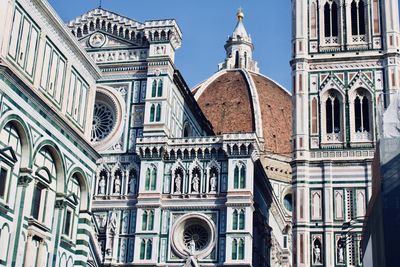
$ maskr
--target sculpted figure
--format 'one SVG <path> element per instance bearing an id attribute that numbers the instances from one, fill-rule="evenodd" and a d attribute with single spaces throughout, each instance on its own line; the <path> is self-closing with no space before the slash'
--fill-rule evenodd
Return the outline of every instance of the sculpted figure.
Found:
<path id="1" fill-rule="evenodd" d="M 315 245 L 314 250 L 314 264 L 321 264 L 321 251 L 318 245 Z"/>
<path id="2" fill-rule="evenodd" d="M 179 173 L 178 173 L 175 178 L 175 193 L 181 193 L 182 182 L 182 178 Z"/>
<path id="3" fill-rule="evenodd" d="M 121 183 L 120 174 L 117 174 L 114 182 L 114 193 L 119 194 L 121 191 Z"/>
<path id="4" fill-rule="evenodd" d="M 199 192 L 199 188 L 200 178 L 199 178 L 197 173 L 196 173 L 192 180 L 192 186 L 193 192 L 199 193 L 197 192 Z"/>
<path id="5" fill-rule="evenodd" d="M 104 195 L 105 193 L 105 191 L 106 183 L 105 178 L 103 174 L 100 178 L 99 183 L 99 188 L 98 193 Z"/>
<path id="6" fill-rule="evenodd" d="M 217 186 L 217 178 L 215 174 L 214 172 L 210 178 L 210 192 L 216 192 Z"/>
<path id="7" fill-rule="evenodd" d="M 135 186 L 136 180 L 134 175 L 132 175 L 131 174 L 130 179 L 128 183 L 129 187 L 129 193 L 130 193 L 134 194 L 135 190 Z"/>

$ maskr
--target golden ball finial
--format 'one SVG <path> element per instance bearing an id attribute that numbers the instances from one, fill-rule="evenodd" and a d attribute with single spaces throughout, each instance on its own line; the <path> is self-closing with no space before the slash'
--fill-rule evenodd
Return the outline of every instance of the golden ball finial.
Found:
<path id="1" fill-rule="evenodd" d="M 240 7 L 238 10 L 236 16 L 237 14 L 237 17 L 238 21 L 242 21 L 244 17 L 243 9 Z"/>

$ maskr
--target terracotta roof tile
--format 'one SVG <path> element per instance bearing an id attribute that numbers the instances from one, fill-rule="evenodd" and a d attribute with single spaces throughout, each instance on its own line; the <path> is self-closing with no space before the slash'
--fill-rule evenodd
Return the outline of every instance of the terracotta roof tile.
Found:
<path id="1" fill-rule="evenodd" d="M 213 126 L 215 134 L 238 132 L 255 132 L 255 127 L 253 106 L 249 86 L 244 76 L 240 70 L 229 71 L 219 76 L 207 86 L 198 99 L 198 103 L 204 113 Z M 269 151 L 280 154 L 290 154 L 291 150 L 291 142 L 290 144 L 292 130 L 291 107 L 292 107 L 291 96 L 281 87 L 271 80 L 261 75 L 250 73 L 257 90 L 260 106 L 265 147 Z M 200 92 L 197 87 L 195 93 Z"/>
<path id="2" fill-rule="evenodd" d="M 238 71 L 230 71 L 216 78 L 206 89 L 201 95 L 198 100 L 200 106 L 207 118 L 212 123 L 215 134 L 238 132 L 251 132 L 255 131 L 254 120 L 250 95 L 247 83 L 242 73 Z"/>

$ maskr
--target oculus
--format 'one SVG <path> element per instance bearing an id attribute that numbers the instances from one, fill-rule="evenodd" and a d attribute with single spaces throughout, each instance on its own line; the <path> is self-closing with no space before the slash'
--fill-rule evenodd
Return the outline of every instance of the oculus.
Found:
<path id="1" fill-rule="evenodd" d="M 89 45 L 92 47 L 97 48 L 103 47 L 106 42 L 106 36 L 104 34 L 100 33 L 95 33 L 90 37 L 89 41 Z"/>
<path id="2" fill-rule="evenodd" d="M 104 140 L 112 131 L 115 125 L 116 121 L 115 114 L 115 110 L 111 106 L 104 102 L 100 101 L 95 103 L 92 127 L 91 142 L 95 143 Z"/>

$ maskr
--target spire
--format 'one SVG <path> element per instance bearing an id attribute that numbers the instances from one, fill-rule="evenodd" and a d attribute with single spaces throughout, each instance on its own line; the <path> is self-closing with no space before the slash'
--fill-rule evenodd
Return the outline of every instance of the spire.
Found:
<path id="1" fill-rule="evenodd" d="M 249 38 L 249 37 L 243 23 L 244 15 L 242 8 L 239 8 L 236 14 L 237 18 L 237 24 L 234 31 L 232 35 L 232 38 L 238 38 L 249 39 L 249 42 L 251 42 L 251 38 Z"/>
<path id="2" fill-rule="evenodd" d="M 219 69 L 231 69 L 242 68 L 257 72 L 259 71 L 257 64 L 252 58 L 252 53 L 254 49 L 250 35 L 248 34 L 246 30 L 243 22 L 244 18 L 244 13 L 242 9 L 243 8 L 239 8 L 236 14 L 237 19 L 237 23 L 235 28 L 232 34 L 228 39 L 225 45 L 225 49 L 227 54 L 227 57 L 223 63 L 219 64 Z"/>

